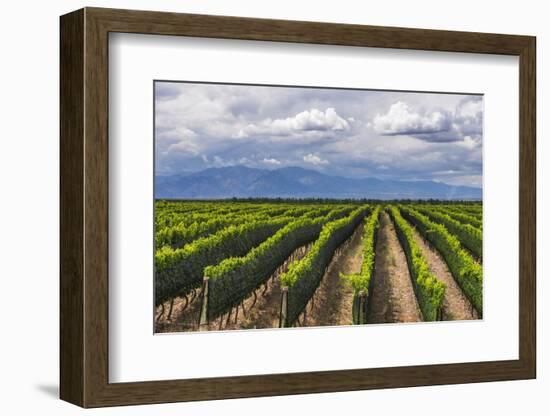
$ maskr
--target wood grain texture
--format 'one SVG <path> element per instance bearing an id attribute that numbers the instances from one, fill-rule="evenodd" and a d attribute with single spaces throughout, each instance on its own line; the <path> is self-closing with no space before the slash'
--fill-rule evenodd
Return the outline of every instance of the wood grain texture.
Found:
<path id="1" fill-rule="evenodd" d="M 84 309 L 85 316 L 84 329 L 86 339 L 84 345 L 84 358 L 86 366 L 84 381 L 85 407 L 96 402 L 108 380 L 108 204 L 108 32 L 102 29 L 101 22 L 96 19 L 85 8 L 85 46 L 84 56 L 86 64 L 84 69 L 85 89 L 85 103 L 84 152 L 85 165 L 84 184 L 85 188 L 84 203 L 85 218 L 84 223 L 85 234 L 84 279 L 85 300 Z"/>
<path id="2" fill-rule="evenodd" d="M 534 378 L 536 374 L 535 293 L 536 204 L 535 183 L 535 37 L 305 22 L 90 8 L 86 8 L 61 17 L 61 335 L 61 398 L 75 404 L 88 407 L 343 391 Z M 514 55 L 520 58 L 520 262 L 519 279 L 520 331 L 519 360 L 302 373 L 127 383 L 108 383 L 108 56 L 108 32 L 117 32 L 287 42 Z"/>
<path id="3" fill-rule="evenodd" d="M 312 22 L 187 14 L 160 12 L 119 10 L 115 9 L 87 8 L 86 13 L 100 23 L 105 30 L 116 32 L 235 39 L 356 46 L 363 46 L 404 49 L 435 50 L 439 51 L 518 55 L 529 42 L 530 37 L 525 36 L 418 29 Z"/>
<path id="4" fill-rule="evenodd" d="M 520 161 L 520 175 L 519 188 L 520 201 L 519 212 L 520 216 L 519 231 L 520 244 L 519 263 L 519 295 L 520 315 L 519 320 L 520 358 L 532 378 L 536 378 L 536 41 L 534 37 L 523 50 L 520 55 L 520 101 L 519 105 L 520 123 L 520 141 L 519 145 Z"/>
<path id="5" fill-rule="evenodd" d="M 84 80 L 83 76 L 84 60 L 84 11 L 78 11 L 60 20 L 60 115 L 60 234 L 60 398 L 79 405 L 84 405 L 83 378 L 85 371 L 82 353 L 84 342 L 84 322 L 83 307 L 84 301 L 83 278 L 84 231 L 83 224 L 83 198 L 84 194 L 83 179 L 84 166 L 83 147 L 84 116 L 83 111 Z"/>

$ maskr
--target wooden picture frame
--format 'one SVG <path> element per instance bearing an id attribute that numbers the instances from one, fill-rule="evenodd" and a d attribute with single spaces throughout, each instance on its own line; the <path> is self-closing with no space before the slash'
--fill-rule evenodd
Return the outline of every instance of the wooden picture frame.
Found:
<path id="1" fill-rule="evenodd" d="M 91 407 L 344 391 L 536 378 L 536 145 L 535 141 L 536 121 L 536 41 L 534 37 L 523 36 L 306 22 L 92 8 L 86 8 L 62 16 L 60 20 L 61 111 L 60 130 L 61 149 L 60 308 L 60 395 L 62 399 L 83 407 Z M 110 32 L 305 43 L 509 55 L 518 56 L 520 69 L 519 114 L 520 125 L 519 248 L 519 359 L 515 360 L 298 373 L 126 383 L 109 383 L 108 372 L 108 68 L 108 36 Z"/>

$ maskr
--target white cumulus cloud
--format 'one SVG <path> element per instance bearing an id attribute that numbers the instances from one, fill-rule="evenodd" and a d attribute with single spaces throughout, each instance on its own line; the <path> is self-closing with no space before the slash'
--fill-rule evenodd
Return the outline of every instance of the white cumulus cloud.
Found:
<path id="1" fill-rule="evenodd" d="M 196 143 L 192 141 L 180 141 L 180 142 L 173 144 L 168 147 L 168 152 L 175 152 L 188 154 L 193 155 L 198 155 L 199 153 L 200 148 L 197 143 Z"/>
<path id="2" fill-rule="evenodd" d="M 303 161 L 310 164 L 318 166 L 321 165 L 326 165 L 330 163 L 327 160 L 323 159 L 316 155 L 310 153 L 310 154 L 307 155 L 303 157 Z"/>
<path id="3" fill-rule="evenodd" d="M 458 145 L 467 149 L 474 149 L 479 146 L 481 145 L 481 140 L 479 137 L 471 136 L 465 136 L 463 140 L 464 141 L 457 142 Z"/>
<path id="4" fill-rule="evenodd" d="M 314 108 L 299 113 L 292 117 L 288 117 L 283 119 L 266 119 L 257 124 L 249 124 L 238 132 L 237 137 L 241 138 L 255 135 L 278 136 L 289 136 L 297 133 L 318 132 L 325 132 L 329 131 L 338 132 L 349 130 L 350 128 L 349 122 L 336 113 L 335 108 L 327 108 L 324 112 Z"/>
<path id="5" fill-rule="evenodd" d="M 448 130 L 450 126 L 450 115 L 442 111 L 436 111 L 429 113 L 421 113 L 412 108 L 406 102 L 398 101 L 390 106 L 389 111 L 385 114 L 378 114 L 374 117 L 373 124 L 374 128 L 378 133 L 386 135 L 396 135 L 400 134 L 407 135 L 431 133 L 439 132 Z"/>
<path id="6" fill-rule="evenodd" d="M 270 165 L 281 165 L 281 162 L 278 160 L 274 158 L 265 158 L 261 161 L 265 164 Z"/>
<path id="7" fill-rule="evenodd" d="M 185 127 L 181 127 L 159 132 L 156 136 L 157 144 L 161 153 L 166 146 L 166 150 L 167 153 L 173 152 L 194 155 L 199 155 L 200 147 L 198 143 L 198 135 L 193 131 Z"/>

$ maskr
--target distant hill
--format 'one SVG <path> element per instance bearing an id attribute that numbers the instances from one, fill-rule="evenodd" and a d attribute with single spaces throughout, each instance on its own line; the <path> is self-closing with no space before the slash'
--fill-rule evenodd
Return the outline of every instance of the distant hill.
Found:
<path id="1" fill-rule="evenodd" d="M 406 181 L 382 180 L 375 178 L 356 179 L 325 175 L 316 171 L 295 167 L 290 167 L 273 170 L 254 169 L 242 166 L 212 168 L 192 173 L 168 176 L 156 176 L 155 181 L 155 198 L 192 199 L 254 198 L 296 198 L 375 199 L 455 199 L 478 200 L 482 198 L 482 188 L 450 185 L 432 181 Z"/>

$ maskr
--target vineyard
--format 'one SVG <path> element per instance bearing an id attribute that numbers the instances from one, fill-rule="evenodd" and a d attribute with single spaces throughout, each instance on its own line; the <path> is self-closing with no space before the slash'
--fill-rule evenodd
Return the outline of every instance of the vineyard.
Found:
<path id="1" fill-rule="evenodd" d="M 327 200 L 265 200 L 181 201 L 156 200 L 155 208 L 155 332 L 169 332 L 341 325 L 479 319 L 483 313 L 482 238 L 482 204 L 475 202 L 410 202 L 388 203 Z"/>

